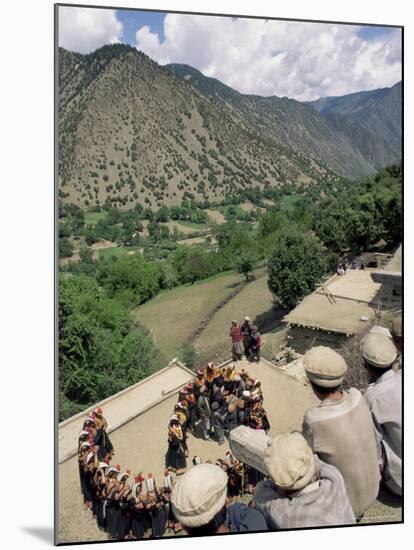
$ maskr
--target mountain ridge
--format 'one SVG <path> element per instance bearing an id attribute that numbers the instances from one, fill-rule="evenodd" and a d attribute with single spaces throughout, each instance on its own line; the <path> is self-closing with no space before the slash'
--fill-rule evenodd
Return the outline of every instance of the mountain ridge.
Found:
<path id="1" fill-rule="evenodd" d="M 87 207 L 103 205 L 106 201 L 127 208 L 140 201 L 154 208 L 164 204 L 180 204 L 183 198 L 219 201 L 229 194 L 252 187 L 264 188 L 292 182 L 300 186 L 340 177 L 353 177 L 373 173 L 374 168 L 335 126 L 310 106 L 286 98 L 246 96 L 215 79 L 209 79 L 190 66 L 160 66 L 145 54 L 130 46 L 118 44 L 103 47 L 90 54 L 84 55 L 59 48 L 59 183 L 61 199 Z"/>

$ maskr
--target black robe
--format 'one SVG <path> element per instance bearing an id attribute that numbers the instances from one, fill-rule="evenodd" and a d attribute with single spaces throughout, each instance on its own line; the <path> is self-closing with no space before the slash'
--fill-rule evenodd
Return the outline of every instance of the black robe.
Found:
<path id="1" fill-rule="evenodd" d="M 78 462 L 79 468 L 79 473 L 80 485 L 81 493 L 83 496 L 85 501 L 86 500 L 88 500 L 85 497 L 86 486 L 85 485 L 85 476 L 84 467 L 82 463 L 80 462 Z"/>
<path id="2" fill-rule="evenodd" d="M 96 514 L 96 519 L 99 530 L 106 531 L 107 529 L 106 515 L 105 513 L 106 511 L 105 500 L 101 493 L 99 491 L 97 499 Z"/>
<path id="3" fill-rule="evenodd" d="M 176 469 L 182 469 L 186 468 L 185 446 L 185 442 L 173 434 L 169 434 L 168 441 L 168 449 L 166 454 L 165 461 L 166 467 L 170 467 Z"/>
<path id="4" fill-rule="evenodd" d="M 162 537 L 165 532 L 167 524 L 167 511 L 164 505 L 158 497 L 157 502 L 157 506 L 152 507 L 150 510 L 152 533 L 151 537 Z"/>
<path id="5" fill-rule="evenodd" d="M 97 433 L 94 439 L 94 443 L 99 446 L 98 455 L 99 460 L 103 461 L 108 453 L 113 452 L 113 446 L 106 431 L 102 429 L 98 430 L 97 429 Z"/>
<path id="6" fill-rule="evenodd" d="M 137 500 L 134 498 L 129 499 L 129 510 L 131 522 L 130 527 L 132 534 L 132 536 L 136 539 L 144 538 L 145 530 L 144 518 L 145 514 L 145 509 L 138 509 L 134 506 L 137 504 Z"/>
<path id="7" fill-rule="evenodd" d="M 117 530 L 118 514 L 120 510 L 116 501 L 112 498 L 108 498 L 106 502 L 106 526 L 108 534 L 112 540 L 117 540 Z"/>
<path id="8" fill-rule="evenodd" d="M 94 485 L 93 480 L 94 472 L 90 472 L 89 470 L 83 472 L 83 490 L 84 500 L 86 501 L 93 502 L 94 496 Z"/>

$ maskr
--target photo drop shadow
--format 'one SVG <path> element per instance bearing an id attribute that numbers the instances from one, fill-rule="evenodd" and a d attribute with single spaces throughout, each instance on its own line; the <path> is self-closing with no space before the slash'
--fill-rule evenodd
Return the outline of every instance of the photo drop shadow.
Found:
<path id="1" fill-rule="evenodd" d="M 44 542 L 48 543 L 52 546 L 54 543 L 54 531 L 53 527 L 49 526 L 45 526 L 41 527 L 37 526 L 26 526 L 19 528 L 24 532 Z"/>

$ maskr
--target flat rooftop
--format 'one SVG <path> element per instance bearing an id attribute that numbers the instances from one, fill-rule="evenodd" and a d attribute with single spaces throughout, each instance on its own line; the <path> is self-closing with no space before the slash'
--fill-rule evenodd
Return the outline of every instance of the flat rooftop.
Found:
<path id="1" fill-rule="evenodd" d="M 178 389 L 153 406 L 113 431 L 110 436 L 116 453 L 112 463 L 120 465 L 122 469 L 130 468 L 133 475 L 142 471 L 145 477 L 150 471 L 158 482 L 162 481 L 164 469 L 164 460 L 167 449 L 167 428 L 169 419 L 178 396 Z M 251 364 L 244 360 L 236 363 L 237 370 L 244 368 L 252 377 L 261 379 L 265 406 L 271 425 L 270 435 L 274 436 L 292 430 L 301 430 L 303 415 L 306 409 L 316 404 L 316 400 L 309 386 L 282 372 L 270 362 L 262 359 L 259 364 Z M 99 530 L 89 511 L 84 511 L 80 489 L 77 456 L 72 456 L 59 464 L 58 501 L 59 542 L 73 542 L 107 540 L 107 535 Z M 220 447 L 215 441 L 206 441 L 194 438 L 190 435 L 188 441 L 190 460 L 195 455 L 214 461 L 225 456 L 225 452 L 229 449 L 227 442 Z M 77 418 L 76 431 L 74 438 L 75 446 L 86 412 Z M 161 383 L 163 378 L 154 376 L 158 397 L 163 389 Z M 114 420 L 111 416 L 111 410 L 106 404 L 104 412 L 109 424 L 113 424 Z M 131 412 L 136 411 L 137 403 L 134 399 L 129 402 Z M 114 401 L 125 398 L 114 396 Z M 144 388 L 151 388 L 145 381 Z"/>
<path id="2" fill-rule="evenodd" d="M 150 392 L 154 381 L 156 388 L 152 397 L 143 395 L 141 390 L 136 395 L 153 403 L 155 397 L 160 399 L 155 405 L 144 408 L 135 399 L 125 402 L 122 393 L 112 397 L 113 407 L 118 399 L 123 401 L 129 415 L 134 417 L 113 430 L 110 437 L 116 452 L 113 463 L 120 465 L 122 470 L 130 468 L 133 476 L 141 471 L 145 477 L 150 471 L 158 483 L 162 482 L 165 455 L 167 448 L 167 428 L 170 415 L 177 400 L 178 389 L 166 394 L 162 385 L 164 374 L 161 370 L 158 377 L 154 375 L 141 384 L 141 388 L 146 388 Z M 251 364 L 244 360 L 236 363 L 237 370 L 244 368 L 250 376 L 261 380 L 265 406 L 271 426 L 270 436 L 297 430 L 301 431 L 304 412 L 318 402 L 308 384 L 288 375 L 269 361 L 263 359 L 257 364 Z M 99 530 L 89 510 L 84 509 L 80 489 L 77 456 L 73 456 L 60 463 L 58 469 L 58 501 L 57 526 L 59 543 L 107 540 L 107 534 Z M 194 455 L 214 461 L 223 457 L 229 448 L 227 442 L 221 446 L 212 440 L 206 441 L 194 438 L 190 435 L 188 440 L 189 454 L 188 466 Z M 401 520 L 401 504 L 397 501 L 385 505 L 381 502 L 376 502 L 367 512 L 363 521 L 374 522 L 397 521 Z M 83 420 L 87 411 L 81 415 L 77 415 L 75 442 Z M 104 412 L 110 424 L 114 424 L 110 408 L 106 404 Z M 185 374 L 178 369 L 169 368 L 168 372 L 185 378 Z M 170 388 L 174 385 L 168 375 L 166 379 Z M 140 405 L 142 412 L 135 413 Z"/>
<path id="3" fill-rule="evenodd" d="M 284 319 L 287 323 L 307 328 L 323 330 L 329 332 L 335 332 L 350 336 L 362 331 L 366 325 L 366 321 L 360 319 L 370 319 L 374 317 L 376 308 L 380 307 L 386 309 L 392 307 L 394 303 L 391 289 L 373 281 L 370 268 L 364 270 L 348 270 L 343 276 L 335 275 L 326 283 L 311 294 L 304 298 Z"/>

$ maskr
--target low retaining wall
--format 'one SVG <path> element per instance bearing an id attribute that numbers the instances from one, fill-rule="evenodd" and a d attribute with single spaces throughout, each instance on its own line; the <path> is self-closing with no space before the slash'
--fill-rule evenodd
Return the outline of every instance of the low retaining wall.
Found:
<path id="1" fill-rule="evenodd" d="M 109 419 L 108 433 L 112 432 L 171 396 L 175 393 L 185 384 L 194 378 L 194 373 L 179 361 L 174 358 L 168 366 L 145 379 L 113 395 L 60 423 L 58 430 L 58 460 L 59 464 L 67 460 L 76 454 L 78 450 L 78 435 L 82 428 L 83 421 L 89 413 L 98 407 L 103 409 L 105 417 Z"/>

